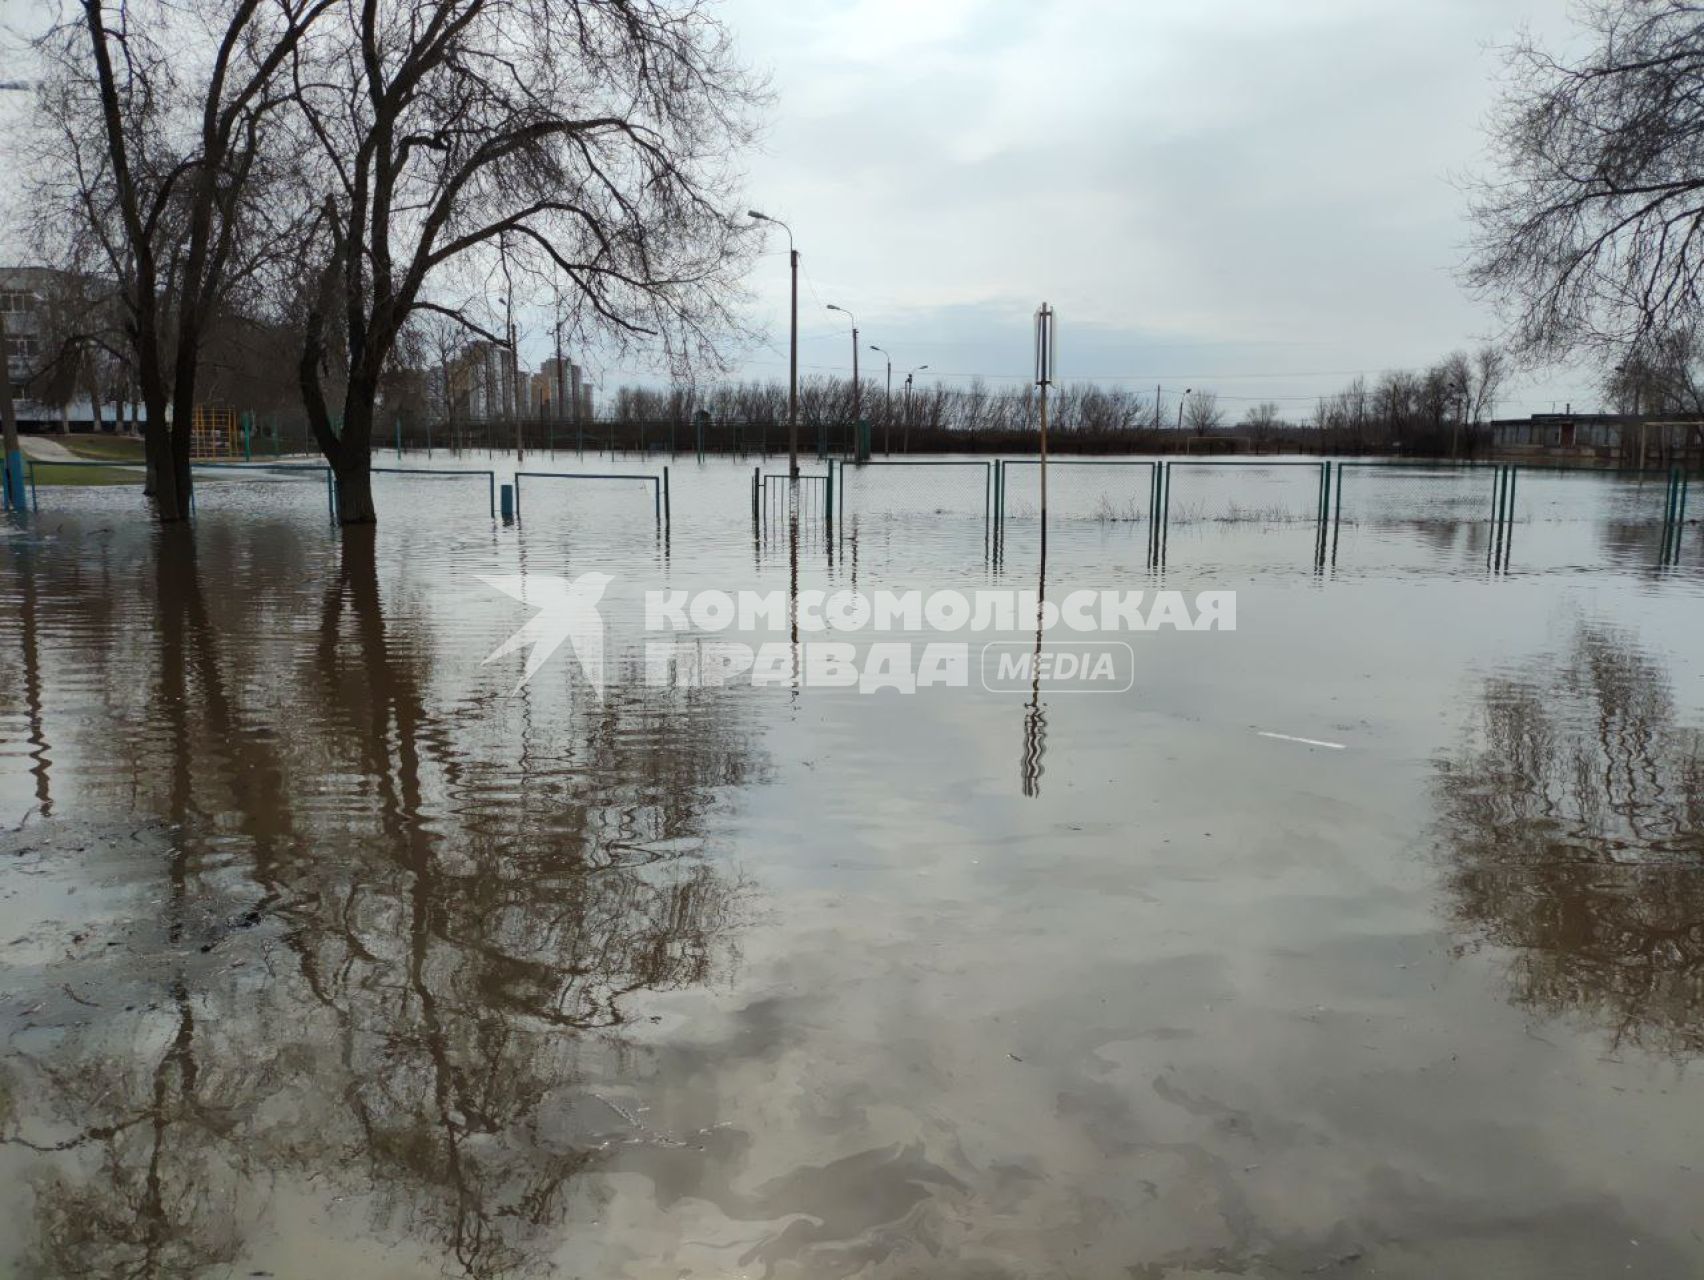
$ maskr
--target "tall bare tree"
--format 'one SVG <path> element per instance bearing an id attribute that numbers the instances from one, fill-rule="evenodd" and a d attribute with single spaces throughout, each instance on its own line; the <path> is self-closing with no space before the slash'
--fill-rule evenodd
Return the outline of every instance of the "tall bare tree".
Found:
<path id="1" fill-rule="evenodd" d="M 606 341 L 653 340 L 675 361 L 709 357 L 733 322 L 729 306 L 747 240 L 735 220 L 733 156 L 751 135 L 750 114 L 759 94 L 732 56 L 726 34 L 699 0 L 339 0 L 336 18 L 299 49 L 292 65 L 295 105 L 318 150 L 315 228 L 308 247 L 318 275 L 304 305 L 300 381 L 312 429 L 336 476 L 341 518 L 347 524 L 373 521 L 369 452 L 384 372 L 411 317 L 436 312 L 499 345 L 507 339 L 489 308 L 453 300 L 454 291 L 501 253 L 517 292 L 531 283 L 541 295 L 565 285 L 565 325 L 579 337 L 598 332 Z M 337 419 L 321 375 L 329 359 L 339 361 L 347 376 Z"/>
<path id="2" fill-rule="evenodd" d="M 278 243 L 272 203 L 257 197 L 289 159 L 278 154 L 278 74 L 308 30 L 330 10 L 332 0 L 82 0 L 73 15 L 55 25 L 36 43 L 46 68 L 39 100 L 44 131 L 60 144 L 39 148 L 36 201 L 68 266 L 103 274 L 117 282 L 146 419 L 145 436 L 157 513 L 166 522 L 187 516 L 191 491 L 190 453 L 200 351 L 210 318 L 246 264 Z"/>
<path id="3" fill-rule="evenodd" d="M 1704 248 L 1704 6 L 1685 0 L 1591 0 L 1580 9 L 1588 51 L 1566 59 L 1525 38 L 1507 53 L 1510 84 L 1491 131 L 1498 172 L 1475 186 L 1472 205 L 1477 225 L 1468 280 L 1508 309 L 1513 345 L 1522 356 L 1553 356 L 1584 347 L 1626 347 L 1652 334 L 1690 328 L 1700 313 Z"/>

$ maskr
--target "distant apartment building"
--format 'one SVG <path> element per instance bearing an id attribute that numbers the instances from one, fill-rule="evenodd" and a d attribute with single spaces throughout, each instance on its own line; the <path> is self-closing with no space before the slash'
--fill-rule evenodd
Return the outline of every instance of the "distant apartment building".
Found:
<path id="1" fill-rule="evenodd" d="M 446 398 L 451 416 L 472 420 L 501 420 L 512 415 L 527 416 L 532 412 L 532 379 L 522 375 L 507 346 L 489 341 L 471 343 L 445 366 Z"/>
<path id="2" fill-rule="evenodd" d="M 576 410 L 583 402 L 582 372 L 579 366 L 570 360 L 553 357 L 544 361 L 534 380 L 538 404 L 543 415 L 562 421 L 577 421 L 580 417 Z"/>
<path id="3" fill-rule="evenodd" d="M 26 430 L 63 430 L 87 428 L 98 421 L 110 429 L 122 419 L 132 422 L 139 416 L 136 406 L 126 403 L 122 380 L 109 376 L 99 378 L 102 397 L 112 396 L 109 413 L 92 403 L 88 388 L 92 366 L 79 363 L 91 350 L 74 348 L 66 359 L 54 334 L 88 330 L 89 320 L 100 312 L 104 288 L 95 281 L 42 266 L 0 267 L 0 313 L 5 327 L 5 369 L 19 426 Z"/>
<path id="4" fill-rule="evenodd" d="M 38 425 L 45 420 L 58 417 L 57 411 L 34 400 L 30 393 L 43 353 L 43 297 L 55 274 L 43 268 L 14 267 L 0 269 L 0 311 L 6 331 L 5 350 L 6 372 L 19 425 Z"/>

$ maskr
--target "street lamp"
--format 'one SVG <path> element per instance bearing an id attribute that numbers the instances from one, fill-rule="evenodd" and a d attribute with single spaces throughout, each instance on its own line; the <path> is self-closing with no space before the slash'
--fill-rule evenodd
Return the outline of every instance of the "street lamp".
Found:
<path id="1" fill-rule="evenodd" d="M 909 430 L 912 418 L 912 386 L 915 373 L 925 370 L 930 366 L 923 364 L 907 372 L 905 380 L 906 396 L 906 420 L 903 437 L 902 452 L 909 454 Z"/>
<path id="2" fill-rule="evenodd" d="M 755 210 L 748 210 L 749 216 L 756 220 L 781 226 L 788 234 L 791 278 L 790 337 L 789 418 L 789 475 L 795 482 L 799 474 L 797 415 L 798 393 L 798 277 L 799 255 L 795 247 L 791 229 L 785 222 Z"/>
<path id="3" fill-rule="evenodd" d="M 884 401 L 884 455 L 891 455 L 891 384 L 892 364 L 891 353 L 877 345 L 871 343 L 869 349 L 882 353 L 886 361 L 886 371 Z"/>
<path id="4" fill-rule="evenodd" d="M 1192 388 L 1186 388 L 1179 401 L 1177 427 L 1180 432 L 1183 426 L 1184 407 L 1187 400 L 1188 395 L 1192 393 Z"/>
<path id="5" fill-rule="evenodd" d="M 840 312 L 848 316 L 851 326 L 853 369 L 853 398 L 852 415 L 855 434 L 858 429 L 857 424 L 860 419 L 860 394 L 858 352 L 858 338 L 859 332 L 854 314 L 850 310 L 835 304 L 826 304 L 827 309 Z"/>

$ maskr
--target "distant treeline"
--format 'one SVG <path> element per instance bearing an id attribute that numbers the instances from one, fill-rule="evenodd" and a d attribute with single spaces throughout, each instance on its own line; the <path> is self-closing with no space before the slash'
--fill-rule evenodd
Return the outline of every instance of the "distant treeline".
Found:
<path id="1" fill-rule="evenodd" d="M 1065 383 L 1049 393 L 1050 449 L 1063 453 L 1273 452 L 1378 453 L 1471 457 L 1485 448 L 1488 422 L 1504 375 L 1501 355 L 1488 348 L 1471 355 L 1458 353 L 1425 370 L 1387 372 L 1372 382 L 1356 377 L 1342 392 L 1318 400 L 1310 414 L 1288 417 L 1274 401 L 1254 402 L 1232 409 L 1210 389 L 1177 395 L 1089 383 Z M 431 369 L 402 366 L 391 376 L 387 405 L 374 433 L 374 448 L 477 450 L 575 450 L 649 453 L 786 454 L 788 387 L 778 380 L 673 388 L 622 387 L 605 394 L 593 419 L 582 422 L 549 406 L 519 419 L 471 419 L 448 413 Z M 994 387 L 978 378 L 959 388 L 936 383 L 896 387 L 890 399 L 879 381 L 864 380 L 855 406 L 851 379 L 813 375 L 801 380 L 798 417 L 801 453 L 852 454 L 856 417 L 869 421 L 874 454 L 962 452 L 1020 454 L 1036 450 L 1040 408 L 1036 389 L 1027 383 Z M 236 343 L 236 350 L 211 365 L 211 383 L 228 403 L 255 408 L 256 436 L 299 449 L 311 448 L 311 434 L 275 369 L 285 361 L 264 362 Z"/>
<path id="2" fill-rule="evenodd" d="M 1050 448 L 1063 453 L 1146 453 L 1184 451 L 1395 453 L 1468 457 L 1480 450 L 1506 366 L 1499 352 L 1487 347 L 1474 354 L 1458 353 L 1425 370 L 1385 372 L 1374 384 L 1358 377 L 1341 393 L 1321 399 L 1311 417 L 1287 418 L 1276 402 L 1255 402 L 1235 414 L 1210 389 L 1176 395 L 1076 382 L 1051 389 L 1048 400 Z M 580 448 L 637 452 L 786 453 L 788 396 L 786 384 L 773 379 L 699 387 L 622 387 L 605 396 L 596 422 L 549 420 L 439 425 L 439 439 L 469 440 L 475 448 Z M 875 454 L 950 452 L 1025 453 L 1037 448 L 1040 396 L 1028 382 L 992 388 L 980 377 L 959 388 L 937 383 L 896 388 L 890 398 L 881 382 L 864 380 L 855 394 L 851 379 L 811 375 L 800 382 L 798 417 L 801 453 L 850 454 L 855 448 L 853 425 L 860 417 L 869 424 Z M 404 433 L 412 444 L 422 432 L 412 423 Z"/>

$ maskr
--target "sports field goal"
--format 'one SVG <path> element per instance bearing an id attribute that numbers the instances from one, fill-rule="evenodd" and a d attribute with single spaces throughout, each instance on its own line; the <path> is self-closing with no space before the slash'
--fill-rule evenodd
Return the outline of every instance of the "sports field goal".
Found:
<path id="1" fill-rule="evenodd" d="M 371 475 L 386 478 L 373 484 L 375 502 L 417 504 L 430 507 L 435 513 L 447 515 L 462 514 L 476 510 L 478 505 L 484 505 L 492 519 L 497 516 L 497 488 L 495 472 L 491 470 L 396 467 L 371 467 Z"/>
<path id="2" fill-rule="evenodd" d="M 1494 468 L 1397 462 L 1344 461 L 1337 463 L 1332 508 L 1334 525 L 1424 529 L 1489 521 L 1493 501 Z"/>
<path id="3" fill-rule="evenodd" d="M 310 464 L 226 463 L 192 462 L 191 513 L 232 508 L 267 514 L 306 510 L 336 514 L 329 466 Z M 139 460 L 26 459 L 32 510 L 40 511 L 44 490 L 48 490 L 50 506 L 111 504 L 114 490 L 130 489 L 139 497 L 146 483 L 146 466 Z"/>
<path id="4" fill-rule="evenodd" d="M 1079 521 L 1106 524 L 1141 524 L 1153 519 L 1156 462 L 1147 459 L 1049 458 L 1047 464 L 1047 511 L 1049 520 Z M 1003 460 L 995 483 L 997 520 L 1001 523 L 1039 518 L 1041 511 L 1041 466 L 1038 457 Z"/>
<path id="5" fill-rule="evenodd" d="M 1169 460 L 1165 465 L 1162 518 L 1168 527 L 1201 524 L 1257 524 L 1265 526 L 1297 525 L 1316 530 L 1326 517 L 1328 495 L 1325 463 L 1319 460 L 1190 458 Z"/>
<path id="6" fill-rule="evenodd" d="M 882 460 L 838 467 L 838 501 L 843 517 L 891 518 L 960 516 L 988 521 L 992 508 L 994 464 L 986 460 L 954 459 L 926 460 Z"/>
<path id="7" fill-rule="evenodd" d="M 515 515 L 520 519 L 529 508 L 534 518 L 559 517 L 581 524 L 589 522 L 612 528 L 630 524 L 637 518 L 648 518 L 659 530 L 668 528 L 670 521 L 669 468 L 663 467 L 659 473 L 619 473 L 520 471 L 515 472 Z M 523 505 L 523 492 L 534 494 L 529 507 Z"/>

